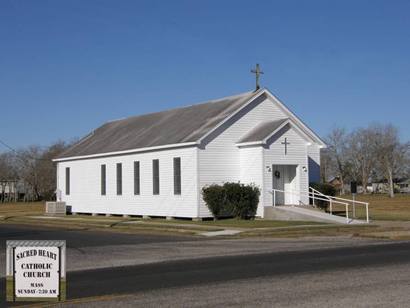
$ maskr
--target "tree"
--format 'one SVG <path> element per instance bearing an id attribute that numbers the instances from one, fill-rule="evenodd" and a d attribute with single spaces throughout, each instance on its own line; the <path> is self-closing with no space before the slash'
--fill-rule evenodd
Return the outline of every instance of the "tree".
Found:
<path id="1" fill-rule="evenodd" d="M 342 195 L 345 193 L 344 186 L 345 182 L 350 174 L 350 164 L 348 156 L 348 135 L 345 129 L 341 128 L 334 128 L 325 140 L 328 146 L 328 152 L 331 158 L 332 164 L 335 172 L 337 176 L 339 176 L 342 185 L 341 190 Z"/>
<path id="2" fill-rule="evenodd" d="M 0 180 L 7 174 L 2 170 L 7 170 L 10 172 L 14 172 L 16 178 L 18 177 L 24 190 L 25 201 L 33 201 L 53 198 L 56 187 L 56 164 L 52 162 L 52 159 L 56 157 L 72 144 L 61 141 L 58 141 L 47 147 L 43 148 L 37 145 L 33 145 L 20 150 L 11 152 L 6 155 L 13 158 L 13 164 L 9 164 L 5 167 L 4 159 L 0 159 Z"/>
<path id="3" fill-rule="evenodd" d="M 10 200 L 11 198 L 10 193 L 11 185 L 14 185 L 16 180 L 17 180 L 17 173 L 15 172 L 13 155 L 11 153 L 5 152 L 7 153 L 1 153 L 0 156 L 0 194 L 1 198 L 0 201 L 2 202 L 7 201 L 6 199 L 5 201 L 6 186 L 9 185 L 9 193 L 8 200 Z"/>
<path id="4" fill-rule="evenodd" d="M 22 149 L 16 152 L 17 162 L 17 170 L 20 178 L 25 184 L 25 199 L 29 201 L 41 200 L 41 196 L 39 186 L 40 186 L 39 173 L 39 166 L 42 154 L 42 150 L 40 146 L 36 145 L 32 145 L 24 149 Z"/>
<path id="5" fill-rule="evenodd" d="M 332 172 L 332 157 L 328 150 L 329 149 L 324 148 L 326 149 L 321 149 L 320 158 L 320 174 L 321 182 L 326 184 Z"/>
<path id="6" fill-rule="evenodd" d="M 42 152 L 41 159 L 37 164 L 38 188 L 40 194 L 43 199 L 49 199 L 53 198 L 56 188 L 56 164 L 51 161 L 54 159 L 68 147 L 68 144 L 62 141 L 59 141 L 52 144 Z"/>
<path id="7" fill-rule="evenodd" d="M 390 124 L 384 125 L 377 124 L 370 127 L 374 131 L 376 136 L 375 141 L 375 149 L 377 165 L 385 176 L 388 184 L 390 197 L 394 198 L 394 178 L 401 175 L 408 168 L 410 144 L 408 143 L 401 143 L 399 139 L 397 128 Z"/>
<path id="8" fill-rule="evenodd" d="M 353 132 L 348 138 L 349 143 L 348 148 L 348 157 L 350 161 L 351 167 L 351 176 L 352 178 L 361 182 L 364 192 L 367 192 L 367 186 L 371 175 L 375 167 L 376 160 L 375 145 L 377 137 L 375 133 L 371 127 L 367 128 L 361 128 Z"/>

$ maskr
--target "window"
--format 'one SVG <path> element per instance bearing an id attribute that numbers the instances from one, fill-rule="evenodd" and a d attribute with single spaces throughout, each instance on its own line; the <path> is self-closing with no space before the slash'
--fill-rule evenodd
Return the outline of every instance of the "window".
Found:
<path id="1" fill-rule="evenodd" d="M 117 186 L 117 195 L 122 195 L 122 165 L 121 163 L 117 163 L 116 168 Z"/>
<path id="2" fill-rule="evenodd" d="M 135 161 L 134 164 L 134 195 L 140 195 L 140 163 L 139 161 Z"/>
<path id="3" fill-rule="evenodd" d="M 104 164 L 102 165 L 101 166 L 101 195 L 106 195 L 106 165 Z"/>
<path id="4" fill-rule="evenodd" d="M 71 168 L 67 167 L 65 169 L 65 191 L 66 189 L 65 193 L 66 195 L 70 195 L 70 169 Z"/>
<path id="5" fill-rule="evenodd" d="M 174 194 L 176 195 L 180 195 L 181 193 L 181 159 L 180 157 L 176 157 L 174 158 L 173 159 L 174 177 Z"/>
<path id="6" fill-rule="evenodd" d="M 153 184 L 153 194 L 155 195 L 159 195 L 160 190 L 159 175 L 159 160 L 157 159 L 155 159 L 151 162 L 153 163 L 152 166 Z"/>

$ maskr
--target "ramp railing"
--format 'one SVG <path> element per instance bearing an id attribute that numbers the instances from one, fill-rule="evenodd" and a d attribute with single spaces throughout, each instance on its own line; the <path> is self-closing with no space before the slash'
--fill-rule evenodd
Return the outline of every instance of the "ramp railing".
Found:
<path id="1" fill-rule="evenodd" d="M 312 203 L 315 207 L 315 198 L 316 200 L 315 196 L 317 195 L 327 198 L 327 199 L 330 203 L 331 198 L 328 196 L 317 190 L 312 187 L 309 187 L 309 192 L 311 192 L 312 196 Z"/>
<path id="2" fill-rule="evenodd" d="M 327 196 L 328 197 L 332 200 L 337 200 L 345 202 L 347 202 L 351 205 L 352 205 L 353 214 L 353 218 L 355 218 L 355 209 L 356 205 L 361 205 L 365 207 L 366 218 L 366 222 L 369 223 L 369 204 L 368 202 L 358 201 L 353 199 L 349 199 L 331 196 Z M 315 194 L 321 194 L 322 196 L 326 196 L 326 195 L 311 187 L 309 187 L 309 191 L 310 190 Z"/>
<path id="3" fill-rule="evenodd" d="M 329 215 L 333 215 L 333 204 L 342 205 L 345 207 L 345 212 L 346 222 L 348 223 L 352 220 L 349 220 L 349 203 L 354 202 L 366 205 L 366 222 L 369 222 L 369 218 L 368 203 L 364 202 L 360 202 L 353 200 L 345 199 L 326 195 L 312 188 L 312 190 L 310 190 L 306 193 L 298 191 L 273 189 L 271 192 L 273 196 L 273 205 L 274 207 L 278 206 L 277 201 L 278 194 L 283 194 L 284 202 L 286 194 L 289 194 L 299 196 L 299 200 L 301 196 L 306 196 L 315 200 L 319 200 L 324 201 L 329 203 Z"/>

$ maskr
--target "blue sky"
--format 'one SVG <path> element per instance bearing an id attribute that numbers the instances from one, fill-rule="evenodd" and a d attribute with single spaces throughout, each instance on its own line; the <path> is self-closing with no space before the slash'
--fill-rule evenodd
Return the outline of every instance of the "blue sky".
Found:
<path id="1" fill-rule="evenodd" d="M 0 139 L 17 148 L 31 144 L 46 145 L 58 139 L 67 140 L 83 136 L 106 121 L 175 107 L 252 90 L 254 86 L 254 76 L 248 71 L 259 62 L 264 72 L 261 83 L 273 92 L 314 130 L 324 137 L 335 125 L 353 129 L 373 122 L 392 123 L 398 126 L 403 140 L 410 140 L 410 1 L 362 1 L 164 1 L 41 1 L 2 0 L 0 4 Z"/>

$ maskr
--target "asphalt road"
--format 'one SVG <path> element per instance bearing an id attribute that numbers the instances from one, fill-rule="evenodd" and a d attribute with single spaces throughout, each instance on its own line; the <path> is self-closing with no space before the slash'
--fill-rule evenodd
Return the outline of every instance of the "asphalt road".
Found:
<path id="1" fill-rule="evenodd" d="M 102 269 L 71 273 L 68 278 L 69 282 L 68 294 L 70 298 L 76 298 L 110 294 L 132 293 L 156 289 L 217 283 L 231 280 L 284 275 L 291 275 L 312 272 L 320 272 L 334 270 L 361 269 L 367 267 L 382 266 L 394 264 L 410 264 L 410 242 L 392 244 L 376 245 L 352 248 L 343 248 L 320 250 L 279 253 L 271 253 L 255 255 L 218 257 L 204 259 L 188 260 L 110 269 Z"/>
<path id="2" fill-rule="evenodd" d="M 409 279 L 410 271 L 408 264 L 390 264 L 382 266 L 371 266 L 360 268 L 347 268 L 336 270 L 332 270 L 305 272 L 281 275 L 271 275 L 255 278 L 241 279 L 205 284 L 195 284 L 190 286 L 167 288 L 138 292 L 132 295 L 121 295 L 91 300 L 89 299 L 75 302 L 76 307 L 92 308 L 131 307 L 266 307 L 290 307 L 294 308 L 319 307 L 409 307 L 410 297 L 410 283 Z M 65 307 L 72 307 L 74 302 L 60 306 Z"/>

